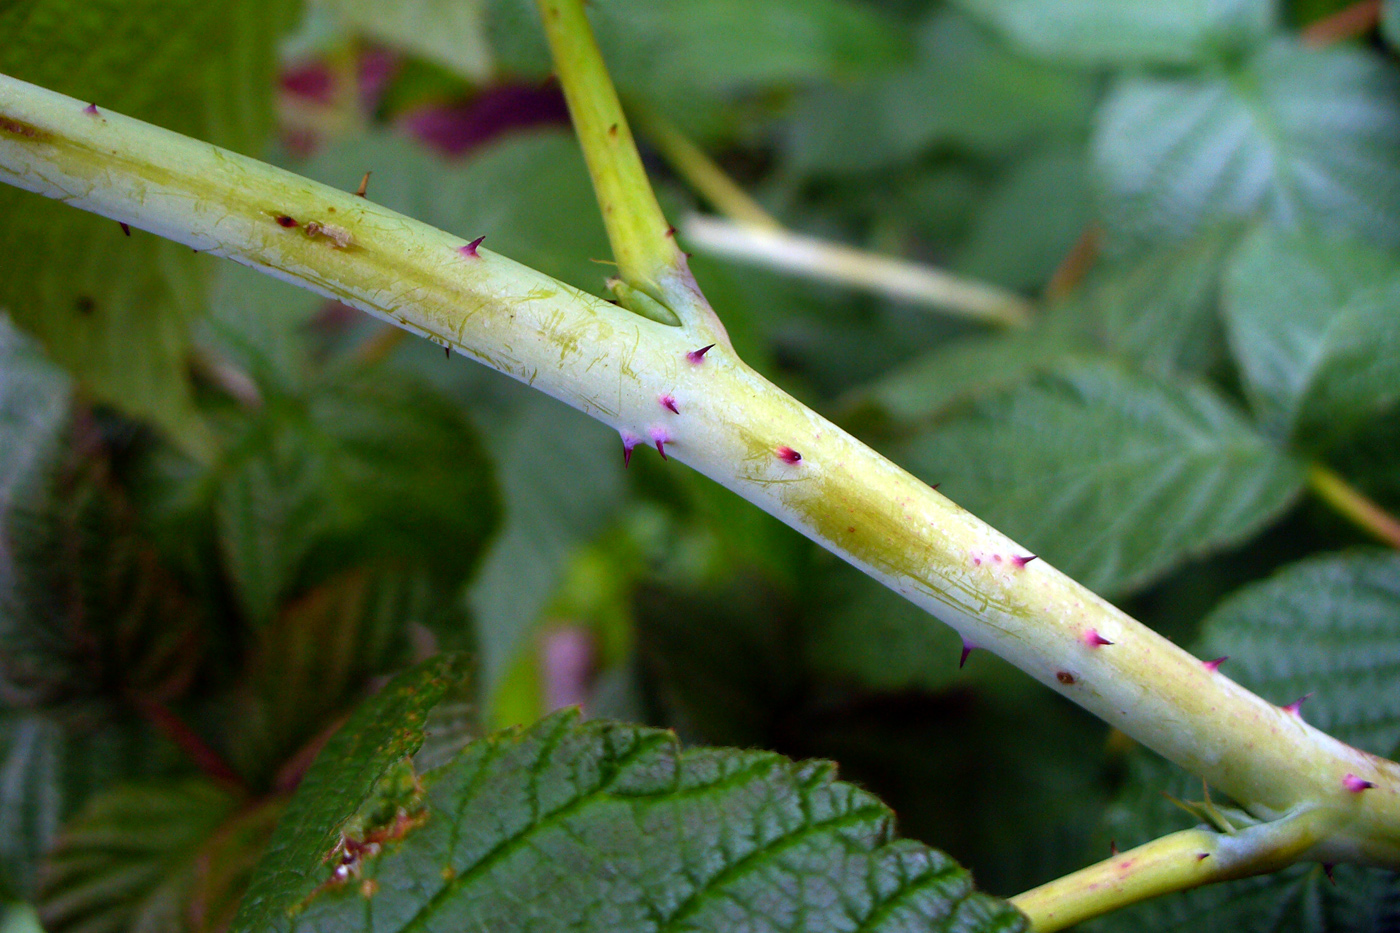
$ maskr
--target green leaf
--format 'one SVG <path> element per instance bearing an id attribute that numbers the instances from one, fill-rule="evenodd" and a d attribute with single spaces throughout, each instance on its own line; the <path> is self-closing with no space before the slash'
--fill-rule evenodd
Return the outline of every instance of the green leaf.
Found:
<path id="1" fill-rule="evenodd" d="M 869 794 L 835 780 L 830 763 L 795 764 L 771 753 L 701 748 L 682 753 L 671 733 L 605 722 L 579 723 L 577 712 L 564 712 L 527 730 L 499 733 L 473 744 L 454 763 L 423 776 L 422 815 L 355 865 L 356 883 L 327 884 L 333 871 L 321 862 L 334 843 L 283 860 L 285 876 L 297 883 L 253 892 L 233 928 L 238 931 L 371 929 L 404 930 L 426 924 L 460 929 L 629 930 L 1020 930 L 1025 920 L 1008 905 L 973 891 L 970 876 L 945 856 L 912 842 L 892 840 L 892 813 Z M 308 786 L 298 798 L 318 793 Z"/>
<path id="2" fill-rule="evenodd" d="M 394 48 L 414 53 L 448 68 L 473 81 L 483 83 L 492 77 L 493 63 L 485 32 L 486 12 L 484 0 L 333 0 L 328 5 L 353 27 Z"/>
<path id="3" fill-rule="evenodd" d="M 420 383 L 383 368 L 349 368 L 312 379 L 303 391 L 289 394 L 269 387 L 261 407 L 230 416 L 226 453 L 210 474 L 194 474 L 190 498 L 213 510 L 221 550 L 249 619 L 262 625 L 273 617 L 281 603 L 354 566 L 372 565 L 430 581 L 447 591 L 466 580 L 497 521 L 497 500 L 493 476 L 476 432 L 457 407 Z"/>
<path id="4" fill-rule="evenodd" d="M 1380 26 L 1383 38 L 1394 48 L 1400 48 L 1400 3 L 1395 0 L 1383 0 Z"/>
<path id="5" fill-rule="evenodd" d="M 1147 584 L 1184 560 L 1242 541 L 1274 519 L 1297 495 L 1302 480 L 1299 466 L 1276 449 L 1219 396 L 1201 383 L 1140 376 L 1101 362 L 1067 366 L 992 396 L 912 440 L 904 448 L 904 461 L 929 483 L 942 483 L 942 492 L 1099 593 L 1122 593 Z"/>
<path id="6" fill-rule="evenodd" d="M 173 750 L 159 743 L 148 729 L 120 720 L 95 727 L 90 723 L 66 724 L 44 715 L 9 711 L 0 714 L 0 895 L 31 895 L 34 872 L 39 858 L 49 847 L 60 826 L 92 794 L 124 779 L 153 776 L 168 771 L 173 765 Z"/>
<path id="7" fill-rule="evenodd" d="M 176 783 L 124 785 L 92 798 L 78 815 L 66 825 L 41 868 L 36 905 L 45 929 L 53 933 L 121 933 L 128 930 L 186 930 L 190 891 L 195 879 L 198 851 L 239 804 L 235 795 L 203 778 L 195 778 Z"/>
<path id="8" fill-rule="evenodd" d="M 45 358 L 33 342 L 14 327 L 6 316 L 0 313 L 0 517 L 8 510 L 16 490 L 46 461 L 56 456 L 68 418 L 72 387 L 65 375 Z M 4 580 L 5 549 L 0 548 L 0 581 Z"/>
<path id="9" fill-rule="evenodd" d="M 425 726 L 431 709 L 462 684 L 464 661 L 459 655 L 439 655 L 395 677 L 377 695 L 365 702 L 327 742 L 307 772 L 282 817 L 244 899 L 234 928 L 264 931 L 286 923 L 286 912 L 314 889 L 328 872 L 321 860 L 338 847 L 343 829 L 368 806 L 373 808 L 382 779 L 403 769 L 405 762 L 424 744 Z"/>
<path id="10" fill-rule="evenodd" d="M 937 144 L 988 154 L 1004 153 L 1040 139 L 1072 131 L 1086 121 L 1093 93 L 1088 79 L 1015 56 L 963 16 L 940 10 L 928 16 L 917 28 L 918 53 L 914 63 L 892 74 L 852 84 L 821 85 L 798 102 L 783 140 L 785 153 L 794 168 L 806 173 L 867 171 L 907 162 Z"/>
<path id="11" fill-rule="evenodd" d="M 0 278 L 0 307 L 8 307 L 18 324 L 39 336 L 52 357 L 76 375 L 98 399 L 158 423 L 191 450 L 207 454 L 211 440 L 194 410 L 185 370 L 190 320 L 199 313 L 207 262 L 184 248 L 138 232 L 127 239 L 115 223 L 7 186 L 0 191 L 0 255 L 6 256 L 6 274 Z M 209 4 L 191 0 L 19 0 L 0 7 L 0 72 L 181 132 L 255 155 L 270 126 L 274 41 L 296 6 L 291 0 L 258 0 L 250 3 Z"/>
<path id="12" fill-rule="evenodd" d="M 1364 243 L 1287 234 L 1265 226 L 1246 241 L 1232 261 L 1227 279 L 1226 314 L 1232 352 L 1238 360 L 1252 405 L 1269 430 L 1284 438 L 1297 436 L 1313 445 L 1328 446 L 1389 415 L 1400 401 L 1400 265 L 1390 253 Z"/>
<path id="13" fill-rule="evenodd" d="M 1129 358 L 1148 373 L 1204 372 L 1220 360 L 1222 338 L 1218 307 L 1222 274 L 1239 232 L 1229 225 L 1202 231 L 1189 239 L 1108 258 L 1097 266 L 1066 313 L 1083 315 L 1079 326 L 1092 334 L 1097 345 L 1106 351 Z"/>
<path id="14" fill-rule="evenodd" d="M 1400 747 L 1400 691 L 1393 689 L 1400 672 L 1400 557 L 1390 552 L 1360 551 L 1312 558 L 1287 567 L 1271 578 L 1243 589 L 1221 604 L 1204 622 L 1202 657 L 1230 656 L 1229 674 L 1244 686 L 1281 705 L 1313 692 L 1301 711 L 1305 719 L 1336 738 L 1381 756 L 1393 756 Z"/>
<path id="15" fill-rule="evenodd" d="M 1127 66 L 1141 64 L 1190 64 L 1208 61 L 1258 42 L 1277 27 L 1277 12 L 1275 0 L 1180 0 L 1164 4 L 1155 0 L 1081 0 L 1068 4 L 1053 0 L 956 0 L 961 7 L 987 21 L 1028 52 L 1051 59 L 1089 66 Z"/>
<path id="16" fill-rule="evenodd" d="M 1305 49 L 1281 40 L 1267 46 L 1238 65 L 1222 70 L 1178 76 L 1127 76 L 1119 80 L 1100 110 L 1093 151 L 1105 222 L 1112 242 L 1135 243 L 1184 238 L 1222 221 L 1263 215 L 1284 226 L 1351 231 L 1390 244 L 1400 243 L 1400 177 L 1394 170 L 1394 154 L 1400 147 L 1400 83 L 1393 69 L 1371 54 L 1350 48 Z"/>

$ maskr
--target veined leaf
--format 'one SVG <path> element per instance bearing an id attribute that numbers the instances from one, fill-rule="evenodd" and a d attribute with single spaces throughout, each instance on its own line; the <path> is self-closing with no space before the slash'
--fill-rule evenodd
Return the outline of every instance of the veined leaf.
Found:
<path id="1" fill-rule="evenodd" d="M 490 79 L 493 69 L 493 60 L 485 32 L 487 3 L 483 0 L 334 0 L 329 5 L 353 26 L 395 48 L 413 52 L 453 70 L 464 77 L 480 83 Z"/>
<path id="2" fill-rule="evenodd" d="M 959 5 L 990 23 L 1027 51 L 1054 60 L 1094 66 L 1127 66 L 1143 64 L 1198 64 L 1258 42 L 1277 26 L 1277 4 L 1272 0 L 1176 0 L 1166 3 L 1155 0 L 1076 0 L 1067 4 L 1056 0 L 958 0 Z"/>
<path id="3" fill-rule="evenodd" d="M 190 779 L 179 783 L 124 785 L 94 797 L 65 828 L 41 867 L 37 906 L 46 930 L 52 933 L 121 933 L 128 930 L 186 930 L 189 900 L 197 852 L 238 804 L 235 796 L 204 779 Z"/>
<path id="4" fill-rule="evenodd" d="M 926 482 L 941 483 L 943 492 L 1075 578 L 1100 592 L 1121 593 L 1142 586 L 1182 561 L 1244 539 L 1278 515 L 1300 491 L 1301 470 L 1205 384 L 1136 375 L 1102 362 L 1067 367 L 991 396 L 907 443 L 903 458 Z"/>
<path id="5" fill-rule="evenodd" d="M 1394 154 L 1400 147 L 1400 82 L 1393 70 L 1372 54 L 1351 48 L 1306 49 L 1278 40 L 1229 69 L 1176 76 L 1130 76 L 1121 78 L 1099 111 L 1094 150 L 1104 221 L 1113 240 L 1135 243 L 1184 238 L 1216 223 L 1264 215 L 1282 226 L 1351 231 L 1390 244 L 1400 243 L 1400 175 L 1394 172 Z"/>
<path id="6" fill-rule="evenodd" d="M 40 337 L 51 356 L 75 374 L 100 400 L 158 423 L 191 450 L 206 451 L 211 441 L 194 411 L 185 371 L 189 321 L 200 312 L 206 261 L 184 248 L 138 232 L 127 239 L 115 223 L 7 186 L 0 190 L 0 255 L 6 256 L 6 274 L 0 278 L 0 307 L 8 307 L 19 324 Z M 255 155 L 270 125 L 274 39 L 295 7 L 293 0 L 216 4 L 187 0 L 20 0 L 0 6 L 0 71 L 83 100 Z"/>
<path id="7" fill-rule="evenodd" d="M 1242 590 L 1225 601 L 1204 621 L 1200 652 L 1204 657 L 1229 656 L 1230 675 L 1248 688 L 1281 705 L 1311 693 L 1301 712 L 1305 719 L 1339 739 L 1381 756 L 1393 756 L 1400 747 L 1400 693 L 1393 688 L 1400 673 L 1400 557 L 1390 552 L 1360 551 L 1312 558 L 1286 567 L 1273 577 Z"/>
<path id="8" fill-rule="evenodd" d="M 1400 404 L 1400 265 L 1390 253 L 1359 242 L 1287 234 L 1265 226 L 1241 247 L 1230 266 L 1226 294 L 1226 314 L 1232 349 L 1243 373 L 1247 390 L 1262 422 L 1280 437 L 1295 437 L 1323 447 L 1342 439 L 1391 412 Z"/>
<path id="9" fill-rule="evenodd" d="M 523 731 L 510 730 L 473 743 L 452 763 L 420 777 L 422 792 L 385 830 L 336 847 L 334 838 L 322 838 L 323 849 L 282 850 L 280 884 L 255 884 L 233 928 L 238 931 L 401 930 L 432 928 L 633 931 L 697 930 L 1020 930 L 1025 919 L 1004 903 L 973 891 L 970 877 L 945 856 L 917 844 L 893 840 L 891 813 L 872 796 L 834 779 L 831 764 L 793 763 L 771 753 L 699 748 L 683 753 L 670 733 L 604 722 L 579 723 L 577 712 L 564 712 Z M 297 798 L 324 797 L 347 819 L 354 810 L 323 787 L 306 786 Z M 340 859 L 339 874 L 322 860 L 333 851 L 358 853 L 352 860 Z"/>

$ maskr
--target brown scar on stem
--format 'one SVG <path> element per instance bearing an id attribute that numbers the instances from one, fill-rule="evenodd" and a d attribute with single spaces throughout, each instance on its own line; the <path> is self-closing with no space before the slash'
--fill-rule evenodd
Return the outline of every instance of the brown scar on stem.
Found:
<path id="1" fill-rule="evenodd" d="M 0 132 L 37 141 L 46 141 L 51 139 L 51 134 L 32 124 L 0 114 Z"/>

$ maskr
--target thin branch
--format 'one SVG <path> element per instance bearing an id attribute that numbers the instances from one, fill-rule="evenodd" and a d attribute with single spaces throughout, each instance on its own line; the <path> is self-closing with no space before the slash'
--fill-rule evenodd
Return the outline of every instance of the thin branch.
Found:
<path id="1" fill-rule="evenodd" d="M 200 771 L 215 780 L 241 790 L 247 790 L 243 779 L 224 758 L 182 719 L 161 702 L 147 697 L 134 697 L 132 703 L 156 729 L 184 752 Z"/>
<path id="2" fill-rule="evenodd" d="M 1376 539 L 1394 548 L 1400 549 L 1400 522 L 1371 499 L 1367 497 L 1335 472 L 1320 464 L 1312 464 L 1307 471 L 1307 485 L 1318 497 L 1343 517 Z"/>
<path id="3" fill-rule="evenodd" d="M 1255 825 L 1232 835 L 1198 828 L 1172 833 L 1010 899 L 1028 917 L 1035 933 L 1050 933 L 1157 896 L 1210 884 L 1275 871 L 1304 858 L 1325 834 L 1326 818 L 1313 810 L 1272 822 Z"/>
<path id="4" fill-rule="evenodd" d="M 1380 22 L 1382 7 L 1382 0 L 1360 0 L 1310 24 L 1302 30 L 1300 38 L 1304 44 L 1316 48 L 1348 39 L 1359 38 L 1374 30 Z"/>
<path id="5" fill-rule="evenodd" d="M 693 214 L 682 219 L 682 237 L 695 249 L 739 261 L 842 285 L 852 285 L 904 300 L 937 306 L 948 313 L 995 325 L 1024 327 L 1031 321 L 1032 305 L 1015 294 L 987 284 L 963 278 L 929 266 L 880 255 L 779 229 L 761 228 Z"/>

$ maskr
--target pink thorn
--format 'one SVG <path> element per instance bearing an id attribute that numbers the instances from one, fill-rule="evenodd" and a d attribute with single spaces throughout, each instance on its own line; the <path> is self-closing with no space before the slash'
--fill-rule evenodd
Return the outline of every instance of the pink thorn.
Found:
<path id="1" fill-rule="evenodd" d="M 965 639 L 962 640 L 962 648 L 958 668 L 963 668 L 968 658 L 972 651 L 977 650 L 978 646 Z"/>
<path id="2" fill-rule="evenodd" d="M 624 451 L 624 468 L 629 467 L 632 454 L 634 448 L 638 442 L 638 439 L 630 434 L 623 432 L 621 435 Z"/>
<path id="3" fill-rule="evenodd" d="M 480 258 L 476 248 L 484 241 L 485 237 L 484 235 L 457 249 L 462 256 L 473 259 Z"/>
<path id="4" fill-rule="evenodd" d="M 1282 711 L 1296 716 L 1300 716 L 1300 711 L 1302 704 L 1314 695 L 1313 692 L 1309 692 L 1286 706 L 1282 707 Z"/>
<path id="5" fill-rule="evenodd" d="M 665 408 L 675 414 L 679 414 L 674 396 L 670 394 L 663 394 L 658 399 L 659 403 Z"/>
<path id="6" fill-rule="evenodd" d="M 1199 853 L 1196 857 L 1198 862 L 1202 861 L 1209 857 L 1210 853 Z"/>
<path id="7" fill-rule="evenodd" d="M 693 364 L 697 365 L 702 363 L 705 356 L 715 345 L 711 344 L 696 350 L 688 352 L 686 355 L 688 360 Z"/>
<path id="8" fill-rule="evenodd" d="M 788 446 L 780 446 L 775 450 L 776 455 L 787 464 L 796 464 L 802 461 L 802 457 L 800 453 Z"/>
<path id="9" fill-rule="evenodd" d="M 124 235 L 129 237 L 131 236 L 130 227 L 127 223 L 119 221 L 119 225 L 122 230 Z"/>
<path id="10" fill-rule="evenodd" d="M 1343 779 L 1342 783 L 1346 789 L 1352 793 L 1359 793 L 1378 786 L 1374 783 L 1360 778 L 1354 774 L 1348 773 Z"/>
<path id="11" fill-rule="evenodd" d="M 89 103 L 84 109 L 84 113 L 91 116 L 100 116 L 99 110 L 94 103 Z"/>
<path id="12" fill-rule="evenodd" d="M 1018 567 L 1023 568 L 1031 562 L 1037 559 L 1037 555 L 1029 555 L 1025 556 L 1013 556 L 1012 560 Z"/>
<path id="13" fill-rule="evenodd" d="M 1097 648 L 1103 646 L 1113 645 L 1114 643 L 1108 640 L 1101 635 L 1094 629 L 1088 629 L 1081 637 L 1081 641 L 1087 646 L 1091 648 Z"/>
<path id="14" fill-rule="evenodd" d="M 672 441 L 669 435 L 663 428 L 653 428 L 650 433 L 652 439 L 658 452 L 665 461 L 669 459 L 664 448 L 665 444 Z"/>
<path id="15" fill-rule="evenodd" d="M 1229 656 L 1222 656 L 1215 659 L 1202 662 L 1202 666 L 1209 672 L 1216 672 L 1224 662 L 1229 660 Z"/>
<path id="16" fill-rule="evenodd" d="M 1336 883 L 1333 871 L 1335 866 L 1331 863 L 1323 863 L 1322 868 L 1326 877 L 1331 884 L 1336 888 Z"/>

